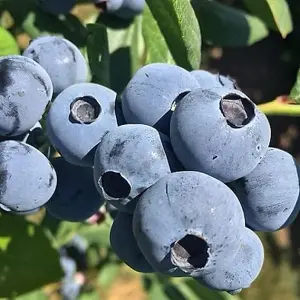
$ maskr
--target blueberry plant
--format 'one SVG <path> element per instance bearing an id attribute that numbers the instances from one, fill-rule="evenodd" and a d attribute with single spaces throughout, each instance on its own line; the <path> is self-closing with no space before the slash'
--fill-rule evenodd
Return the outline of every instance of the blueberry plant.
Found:
<path id="1" fill-rule="evenodd" d="M 277 95 L 276 99 L 258 105 L 229 75 L 205 69 L 207 47 L 250 47 L 275 33 L 284 39 L 294 32 L 295 17 L 291 13 L 296 1 L 280 0 L 240 0 L 231 5 L 225 1 L 209 0 L 26 0 L 0 0 L 0 299 L 108 299 L 109 291 L 115 287 L 119 290 L 119 299 L 129 297 L 121 294 L 123 277 L 138 279 L 142 299 L 159 300 L 205 300 L 278 299 L 272 294 L 267 295 L 257 283 L 269 269 L 269 242 L 272 234 L 294 224 L 300 209 L 300 182 L 298 161 L 288 152 L 272 145 L 273 130 L 269 120 L 271 115 L 300 116 L 300 70 L 289 96 Z M 287 278 L 295 291 L 297 284 L 291 278 Z M 257 292 L 247 296 L 251 288 Z"/>

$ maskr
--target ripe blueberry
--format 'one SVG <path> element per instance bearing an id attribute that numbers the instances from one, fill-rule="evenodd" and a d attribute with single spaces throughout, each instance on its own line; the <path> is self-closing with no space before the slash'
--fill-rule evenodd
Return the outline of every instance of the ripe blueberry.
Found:
<path id="1" fill-rule="evenodd" d="M 199 282 L 212 289 L 231 292 L 246 288 L 250 287 L 251 284 L 260 273 L 264 259 L 264 248 L 258 236 L 254 232 L 247 228 L 246 228 L 242 236 L 242 240 L 240 244 L 239 250 L 232 261 L 227 265 L 222 267 L 218 267 L 214 272 L 206 274 L 198 278 Z"/>
<path id="2" fill-rule="evenodd" d="M 22 56 L 14 55 L 16 56 L 8 56 L 0 58 L 0 129 L 0 135 L 10 137 L 20 135 L 30 130 L 41 118 L 45 110 L 47 105 L 52 98 L 53 88 L 50 78 L 44 69 L 32 59 Z"/>
<path id="3" fill-rule="evenodd" d="M 149 126 L 140 124 L 123 125 L 114 130 L 107 133 L 98 146 L 96 152 L 94 166 L 94 177 L 97 188 L 100 194 L 111 204 L 115 206 L 120 210 L 126 211 L 132 213 L 134 209 L 138 196 L 145 190 L 161 178 L 170 172 L 170 168 L 168 162 L 159 134 L 155 129 Z"/>
<path id="4" fill-rule="evenodd" d="M 233 181 L 246 175 L 254 169 L 267 151 L 269 145 L 271 133 L 270 126 L 267 118 L 246 95 L 239 91 L 222 87 L 223 88 L 213 88 L 209 90 L 199 89 L 192 91 L 181 100 L 177 105 L 171 119 L 170 135 L 172 146 L 177 157 L 187 170 L 192 170 L 206 173 L 224 182 L 228 182 Z"/>
<path id="5" fill-rule="evenodd" d="M 263 158 L 252 172 L 234 182 L 228 184 L 236 194 L 240 201 L 244 211 L 246 222 L 253 230 L 262 231 L 276 231 L 291 222 L 300 209 L 298 204 L 300 193 L 299 170 L 295 160 L 290 154 L 282 150 L 274 148 L 269 148 L 267 152 Z M 292 214 L 293 218 L 289 219 Z"/>
<path id="6" fill-rule="evenodd" d="M 46 207 L 47 211 L 53 216 L 59 219 L 75 222 L 83 221 L 87 219 L 97 212 L 103 203 L 103 200 L 98 193 L 95 187 L 93 177 L 93 172 L 92 168 L 86 167 L 78 167 L 67 162 L 61 157 L 54 159 L 52 162 L 57 174 L 58 182 L 55 192 L 49 201 L 47 202 Z"/>
<path id="7" fill-rule="evenodd" d="M 124 212 L 119 212 L 113 223 L 110 233 L 110 240 L 111 246 L 113 250 L 117 255 L 119 259 L 126 263 L 131 268 L 138 272 L 148 273 L 153 272 L 153 269 L 146 260 L 144 256 L 138 246 L 133 233 L 132 224 L 133 215 L 128 214 Z"/>
<path id="8" fill-rule="evenodd" d="M 0 193 L 0 203 L 2 204 L 12 211 L 21 212 L 34 210 L 44 205 L 51 197 L 55 191 L 57 180 L 56 173 L 49 161 L 42 153 L 35 148 L 22 142 L 16 141 L 5 141 L 0 143 L 0 176 L 1 180 Z"/>
<path id="9" fill-rule="evenodd" d="M 170 119 L 175 102 L 179 100 L 183 95 L 200 86 L 199 85 L 196 79 L 189 72 L 182 68 L 177 66 L 163 63 L 154 63 L 145 66 L 139 69 L 128 84 L 122 95 L 122 106 L 124 117 L 127 123 L 144 124 L 152 126 L 164 134 L 169 135 Z"/>
<path id="10" fill-rule="evenodd" d="M 98 144 L 106 133 L 111 130 L 117 128 L 117 122 L 115 112 L 115 103 L 116 93 L 106 87 L 92 83 L 82 83 L 71 86 L 58 95 L 51 106 L 46 121 L 48 137 L 50 141 L 53 145 L 67 161 L 73 164 L 83 166 L 93 166 L 95 149 Z"/>
<path id="11" fill-rule="evenodd" d="M 213 272 L 216 268 L 232 261 L 239 248 L 241 239 L 241 232 L 245 227 L 244 215 L 238 199 L 228 187 L 217 179 L 203 173 L 191 171 L 182 171 L 167 175 L 154 184 L 141 195 L 134 211 L 133 226 L 134 235 L 141 250 L 147 260 L 156 271 L 178 276 L 197 276 L 209 272 Z"/>
<path id="12" fill-rule="evenodd" d="M 43 67 L 49 75 L 53 84 L 53 89 L 55 94 L 58 94 L 70 86 L 77 83 L 82 83 L 87 80 L 88 70 L 86 62 L 84 57 L 78 48 L 71 42 L 61 37 L 51 36 L 43 36 L 35 39 L 29 44 L 28 48 L 24 51 L 23 55 L 32 59 Z"/>

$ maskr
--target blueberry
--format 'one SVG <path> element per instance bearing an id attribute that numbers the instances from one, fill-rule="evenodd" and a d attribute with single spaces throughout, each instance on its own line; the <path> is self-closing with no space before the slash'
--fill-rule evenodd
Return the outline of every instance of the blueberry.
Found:
<path id="1" fill-rule="evenodd" d="M 286 221 L 285 222 L 280 228 L 281 229 L 282 229 L 292 224 L 296 219 L 296 218 L 298 215 L 300 211 L 300 196 L 297 200 L 296 205 L 295 205 L 293 210 Z M 298 176 L 299 178 L 299 167 L 297 164 Z M 248 226 L 249 228 L 251 227 L 249 226 Z"/>
<path id="2" fill-rule="evenodd" d="M 83 221 L 87 219 L 99 210 L 100 206 L 103 204 L 103 200 L 98 193 L 95 187 L 93 179 L 93 172 L 92 168 L 86 167 L 78 167 L 67 162 L 61 157 L 52 160 L 54 169 L 56 170 L 58 180 L 57 187 L 53 195 L 46 205 L 47 212 L 58 219 L 74 222 Z"/>
<path id="3" fill-rule="evenodd" d="M 228 291 L 227 292 L 232 295 L 236 295 L 240 293 L 242 290 L 243 289 L 238 289 L 234 290 Z"/>
<path id="4" fill-rule="evenodd" d="M 206 274 L 199 278 L 198 277 L 199 282 L 210 288 L 215 290 L 228 291 L 232 293 L 240 292 L 244 288 L 248 288 L 260 273 L 264 259 L 264 251 L 263 246 L 258 236 L 252 231 L 246 228 L 243 234 L 239 249 L 232 262 L 223 267 L 218 267 L 213 273 Z"/>
<path id="5" fill-rule="evenodd" d="M 80 292 L 81 286 L 81 284 L 78 284 L 75 280 L 74 276 L 77 270 L 76 262 L 70 257 L 65 253 L 64 249 L 61 249 L 60 263 L 62 268 L 64 272 L 64 277 L 61 283 L 61 287 L 60 291 L 63 297 L 63 299 L 68 300 L 74 300 L 78 299 L 78 296 Z"/>
<path id="6" fill-rule="evenodd" d="M 27 215 L 31 215 L 35 214 L 40 211 L 40 208 L 37 208 L 32 210 L 26 211 L 12 211 L 11 210 L 12 214 L 23 216 Z"/>
<path id="7" fill-rule="evenodd" d="M 205 70 L 194 70 L 190 72 L 196 79 L 198 82 L 200 87 L 204 89 L 208 89 L 216 87 L 222 87 L 222 85 L 215 74 L 213 74 Z"/>
<path id="8" fill-rule="evenodd" d="M 160 135 L 163 147 L 167 157 L 171 172 L 184 171 L 184 168 L 177 158 L 173 150 L 173 148 L 169 137 L 161 133 L 160 134 Z"/>
<path id="9" fill-rule="evenodd" d="M 106 133 L 111 130 L 117 128 L 117 122 L 115 112 L 115 103 L 116 93 L 106 87 L 92 83 L 83 83 L 73 85 L 65 90 L 57 96 L 52 105 L 47 116 L 46 123 L 48 136 L 50 141 L 53 145 L 67 161 L 75 165 L 88 166 L 93 166 L 95 149 L 98 144 Z"/>
<path id="10" fill-rule="evenodd" d="M 145 5 L 145 0 L 123 0 L 123 2 L 121 6 L 115 13 L 117 16 L 123 19 L 130 19 L 135 17 L 135 16 L 139 15 L 143 12 Z"/>
<path id="11" fill-rule="evenodd" d="M 68 256 L 70 257 L 76 262 L 77 268 L 79 271 L 83 271 L 87 270 L 87 254 L 88 244 L 86 240 L 81 236 L 79 234 L 75 234 L 71 240 L 71 241 L 67 243 L 64 247 Z"/>
<path id="12" fill-rule="evenodd" d="M 26 57 L 16 55 L 14 56 L 8 56 L 0 58 L 0 131 L 0 135 L 5 136 L 16 136 L 25 133 L 39 121 L 43 114 L 47 105 L 51 99 L 53 91 L 51 80 L 47 73 L 41 66 L 31 59 Z"/>
<path id="13" fill-rule="evenodd" d="M 218 81 L 221 85 L 221 86 L 226 87 L 231 89 L 235 89 L 240 90 L 235 80 L 229 76 L 226 76 L 218 74 L 217 73 L 216 77 Z"/>
<path id="14" fill-rule="evenodd" d="M 223 88 L 213 88 L 209 90 L 199 89 L 192 91 L 181 100 L 177 105 L 171 119 L 171 126 L 170 135 L 173 148 L 176 155 L 186 169 L 203 172 L 212 176 L 224 182 L 230 182 L 242 177 L 249 173 L 254 169 L 268 149 L 271 133 L 270 126 L 267 118 L 246 95 L 239 91 L 222 87 Z"/>
<path id="15" fill-rule="evenodd" d="M 0 208 L 2 212 L 11 212 L 11 209 L 0 203 Z"/>
<path id="16" fill-rule="evenodd" d="M 0 203 L 13 211 L 21 212 L 34 210 L 42 206 L 50 199 L 54 192 L 56 187 L 57 179 L 55 171 L 46 157 L 35 148 L 22 142 L 16 141 L 5 141 L 0 143 L 0 179 L 1 183 L 0 190 Z"/>
<path id="17" fill-rule="evenodd" d="M 110 233 L 110 240 L 111 246 L 113 250 L 121 260 L 134 270 L 138 272 L 148 273 L 153 272 L 153 269 L 146 260 L 144 256 L 138 246 L 133 234 L 132 223 L 133 215 L 128 214 L 124 212 L 119 212 L 117 216 L 112 225 Z"/>
<path id="18" fill-rule="evenodd" d="M 124 0 L 94 0 L 95 5 L 99 8 L 102 8 L 104 12 L 111 13 L 113 13 L 117 11 L 122 5 Z"/>
<path id="19" fill-rule="evenodd" d="M 189 72 L 182 68 L 174 65 L 159 63 L 153 63 L 140 68 L 133 77 L 126 87 L 122 95 L 122 106 L 124 117 L 127 123 L 144 124 L 152 126 L 164 134 L 169 135 L 170 119 L 175 101 L 180 99 L 185 94 L 199 87 L 197 80 Z"/>
<path id="20" fill-rule="evenodd" d="M 32 59 L 42 66 L 47 72 L 52 80 L 54 93 L 57 94 L 72 85 L 78 83 L 83 83 L 87 80 L 88 70 L 86 62 L 84 57 L 78 48 L 71 42 L 61 37 L 49 36 L 43 36 L 35 39 L 29 44 L 28 48 L 24 51 L 23 55 Z"/>
<path id="21" fill-rule="evenodd" d="M 34 210 L 24 211 L 14 211 L 4 205 L 0 203 L 0 210 L 5 213 L 9 213 L 15 215 L 31 215 L 37 213 L 40 209 L 41 208 L 32 209 Z"/>
<path id="22" fill-rule="evenodd" d="M 60 259 L 60 263 L 62 268 L 64 272 L 64 278 L 72 278 L 76 272 L 77 267 L 76 266 L 76 262 L 71 258 L 65 255 L 61 255 Z"/>
<path id="23" fill-rule="evenodd" d="M 106 212 L 110 215 L 110 217 L 114 220 L 118 214 L 119 210 L 114 206 L 109 203 L 105 203 Z"/>
<path id="24" fill-rule="evenodd" d="M 254 170 L 249 174 L 230 184 L 230 186 L 239 198 L 244 211 L 246 222 L 253 230 L 262 231 L 276 231 L 286 224 L 291 215 L 296 215 L 299 209 L 298 205 L 300 188 L 299 184 L 299 171 L 296 163 L 293 157 L 288 153 L 282 150 L 274 148 L 269 148 L 266 154 Z M 295 207 L 297 211 L 294 213 Z"/>
<path id="25" fill-rule="evenodd" d="M 120 210 L 126 211 L 132 213 L 136 203 L 137 197 L 145 190 L 161 178 L 170 172 L 170 168 L 168 162 L 159 134 L 155 129 L 149 126 L 140 124 L 129 124 L 120 126 L 116 130 L 108 132 L 103 138 L 96 151 L 94 167 L 94 177 L 97 188 L 100 194 L 111 204 L 115 206 Z"/>
<path id="26" fill-rule="evenodd" d="M 229 76 L 225 76 L 220 74 L 215 74 L 208 72 L 210 71 L 202 70 L 194 70 L 190 72 L 194 77 L 195 77 L 198 82 L 200 87 L 204 89 L 209 89 L 219 87 L 225 87 L 233 89 L 239 89 L 236 83 L 236 81 Z"/>
<path id="27" fill-rule="evenodd" d="M 139 247 L 147 260 L 156 271 L 178 276 L 199 276 L 208 272 L 213 272 L 216 268 L 232 261 L 239 248 L 241 239 L 241 232 L 245 227 L 243 212 L 240 203 L 232 191 L 224 184 L 218 180 L 203 173 L 191 171 L 170 173 L 154 184 L 141 195 L 134 212 L 133 223 L 133 231 Z"/>
<path id="28" fill-rule="evenodd" d="M 55 15 L 64 14 L 68 13 L 76 3 L 76 0 L 37 0 L 37 3 L 42 10 L 47 13 Z"/>
<path id="29" fill-rule="evenodd" d="M 63 280 L 60 292 L 62 295 L 62 299 L 65 300 L 75 300 L 79 299 L 79 296 L 82 284 L 75 282 L 77 281 L 71 280 Z"/>
<path id="30" fill-rule="evenodd" d="M 100 8 L 105 12 L 109 14 L 113 14 L 123 19 L 131 19 L 138 15 L 142 13 L 145 6 L 145 0 L 94 0 L 96 6 Z"/>

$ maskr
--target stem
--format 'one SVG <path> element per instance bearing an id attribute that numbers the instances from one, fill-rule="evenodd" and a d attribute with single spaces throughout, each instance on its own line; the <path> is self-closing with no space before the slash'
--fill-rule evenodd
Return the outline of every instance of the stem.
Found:
<path id="1" fill-rule="evenodd" d="M 283 96 L 284 97 L 279 97 L 272 101 L 258 105 L 258 107 L 261 111 L 267 115 L 272 115 L 289 116 L 293 116 L 295 117 L 300 116 L 300 105 L 297 105 Z"/>

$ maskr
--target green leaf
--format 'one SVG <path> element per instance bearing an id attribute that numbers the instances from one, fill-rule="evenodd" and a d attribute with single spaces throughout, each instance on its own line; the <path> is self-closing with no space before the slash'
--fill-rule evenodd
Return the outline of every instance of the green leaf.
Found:
<path id="1" fill-rule="evenodd" d="M 108 29 L 109 50 L 111 54 L 110 59 L 110 72 L 111 88 L 118 93 L 121 93 L 129 81 L 132 77 L 136 70 L 144 64 L 143 58 L 144 54 L 144 42 L 142 36 L 142 17 L 137 17 L 130 27 L 125 29 Z"/>
<path id="2" fill-rule="evenodd" d="M 25 294 L 16 298 L 16 300 L 47 300 L 48 298 L 42 290 L 38 290 L 28 293 Z"/>
<path id="3" fill-rule="evenodd" d="M 2 251 L 6 251 L 8 246 L 11 241 L 12 237 L 8 236 L 2 236 L 0 239 L 0 248 Z"/>
<path id="4" fill-rule="evenodd" d="M 187 286 L 195 295 L 197 295 L 199 300 L 239 300 L 239 296 L 233 296 L 225 292 L 218 292 L 205 287 L 197 282 L 197 281 L 191 278 L 187 278 L 180 282 L 185 285 L 185 288 L 181 290 L 184 294 L 184 290 Z M 176 280 L 173 281 L 176 282 Z"/>
<path id="5" fill-rule="evenodd" d="M 297 78 L 295 83 L 290 93 L 290 95 L 291 99 L 295 101 L 296 103 L 300 104 L 300 67 L 297 74 Z"/>
<path id="6" fill-rule="evenodd" d="M 118 50 L 119 48 L 124 47 L 128 47 L 131 45 L 132 37 L 132 29 L 133 27 L 132 26 L 126 29 L 117 29 L 119 30 L 113 29 L 109 29 L 108 27 L 108 31 L 109 49 L 110 53 L 112 53 Z"/>
<path id="7" fill-rule="evenodd" d="M 178 289 L 186 299 L 191 300 L 203 300 L 203 299 L 202 297 L 189 288 L 185 283 L 186 282 L 181 282 L 179 283 L 175 283 Z M 209 299 L 205 299 L 205 297 L 204 300 L 208 300 Z"/>
<path id="8" fill-rule="evenodd" d="M 101 268 L 97 278 L 97 281 L 100 286 L 105 289 L 109 288 L 114 281 L 118 275 L 120 271 L 120 264 L 116 263 L 112 263 L 108 262 L 109 263 L 104 264 Z"/>
<path id="9" fill-rule="evenodd" d="M 162 286 L 159 282 L 154 282 L 148 292 L 148 300 L 158 300 L 156 299 L 163 300 L 170 300 L 166 294 L 165 293 Z"/>
<path id="10" fill-rule="evenodd" d="M 87 249 L 86 258 L 86 263 L 88 268 L 91 269 L 97 269 L 100 264 L 103 260 L 103 256 L 99 252 L 99 248 L 96 246 L 92 245 Z"/>
<path id="11" fill-rule="evenodd" d="M 161 274 L 157 273 L 159 274 L 152 273 L 154 274 L 144 274 L 142 278 L 143 280 L 143 284 L 144 288 L 147 292 L 148 296 L 148 300 L 154 300 L 158 299 L 163 300 L 190 300 L 188 299 L 182 298 L 183 296 L 180 291 L 178 291 L 177 287 L 173 285 L 168 276 Z"/>
<path id="12" fill-rule="evenodd" d="M 291 13 L 288 4 L 286 0 L 244 0 L 246 7 L 255 15 L 265 22 L 270 29 L 278 30 L 281 34 L 284 39 L 293 29 L 293 26 Z"/>
<path id="13" fill-rule="evenodd" d="M 143 64 L 142 59 L 144 52 L 145 44 L 144 46 L 144 41 L 142 33 L 142 24 L 143 19 L 142 16 L 139 16 L 135 18 L 135 22 L 133 27 L 132 28 L 132 41 L 130 49 L 131 55 L 131 66 L 132 74 L 136 72 L 139 68 L 141 68 Z"/>
<path id="14" fill-rule="evenodd" d="M 85 47 L 88 33 L 87 29 L 80 21 L 77 17 L 71 14 L 68 14 L 60 18 L 44 12 L 40 10 L 35 10 L 34 12 L 30 12 L 23 21 L 22 26 L 25 32 L 29 34 L 32 38 L 36 38 L 40 36 L 49 34 L 53 35 L 62 36 L 74 43 L 79 48 Z"/>
<path id="15" fill-rule="evenodd" d="M 4 215 L 0 217 L 0 243 L 2 246 L 0 252 L 0 297 L 14 297 L 36 289 L 46 284 L 59 280 L 63 275 L 60 265 L 58 252 L 52 246 L 43 229 L 27 221 L 24 218 L 13 216 Z M 10 236 L 10 240 L 6 239 Z"/>
<path id="16" fill-rule="evenodd" d="M 12 55 L 16 55 L 20 53 L 19 50 L 19 48 L 16 41 L 10 32 L 5 29 L 6 28 L 0 27 L 0 56 Z"/>
<path id="17" fill-rule="evenodd" d="M 103 85 L 110 88 L 110 57 L 109 52 L 108 39 L 106 27 L 102 25 L 98 24 L 88 24 L 87 27 L 89 33 L 87 40 L 87 50 L 90 69 L 93 77 L 92 81 L 99 84 Z"/>
<path id="18" fill-rule="evenodd" d="M 163 286 L 164 293 L 166 294 L 169 299 L 176 300 L 193 300 L 188 298 L 187 298 L 185 294 L 184 294 L 180 291 L 179 287 L 180 283 L 179 285 L 175 285 L 171 283 L 168 283 Z"/>
<path id="19" fill-rule="evenodd" d="M 148 6 L 146 5 L 143 16 L 143 36 L 145 41 L 147 57 L 146 58 L 146 64 L 161 62 L 162 63 L 167 63 L 176 64 L 169 49 L 165 39 L 161 31 Z"/>
<path id="20" fill-rule="evenodd" d="M 195 280 L 191 278 L 173 278 L 169 277 L 159 274 L 148 274 L 143 276 L 144 282 L 144 287 L 151 300 L 159 299 L 168 300 L 240 300 L 239 296 L 233 296 L 225 292 L 220 292 L 214 291 L 205 287 L 201 285 Z"/>
<path id="21" fill-rule="evenodd" d="M 79 300 L 97 300 L 101 299 L 99 294 L 95 291 L 91 292 L 82 293 L 81 296 L 80 294 Z"/>
<path id="22" fill-rule="evenodd" d="M 190 70 L 199 68 L 201 57 L 201 35 L 199 25 L 196 16 L 189 0 L 165 0 L 161 1 L 155 0 L 147 0 L 147 2 L 152 14 L 155 19 L 176 62 L 180 66 Z"/>
<path id="23" fill-rule="evenodd" d="M 200 24 L 203 38 L 209 43 L 220 46 L 228 46 L 233 47 L 251 45 L 267 37 L 269 33 L 265 24 L 258 18 L 248 14 L 243 11 L 223 4 L 215 1 L 203 0 L 191 0 Z"/>
<path id="24" fill-rule="evenodd" d="M 50 215 L 47 212 L 41 224 L 45 231 L 48 235 L 54 242 L 57 247 L 59 247 L 65 244 L 70 241 L 81 226 L 83 226 L 81 223 L 73 222 L 62 221 L 55 218 Z"/>
<path id="25" fill-rule="evenodd" d="M 82 225 L 80 229 L 76 232 L 80 235 L 87 240 L 88 243 L 97 245 L 100 247 L 110 247 L 109 235 L 112 222 L 113 221 L 107 218 L 109 220 L 99 225 Z"/>
<path id="26" fill-rule="evenodd" d="M 157 300 L 155 299 L 164 300 L 240 300 L 239 296 L 233 296 L 225 292 L 220 292 L 214 291 L 205 287 L 201 285 L 195 280 L 191 278 L 172 278 L 159 274 L 148 274 L 143 276 L 144 283 L 144 287 L 149 297 L 148 300 Z"/>

